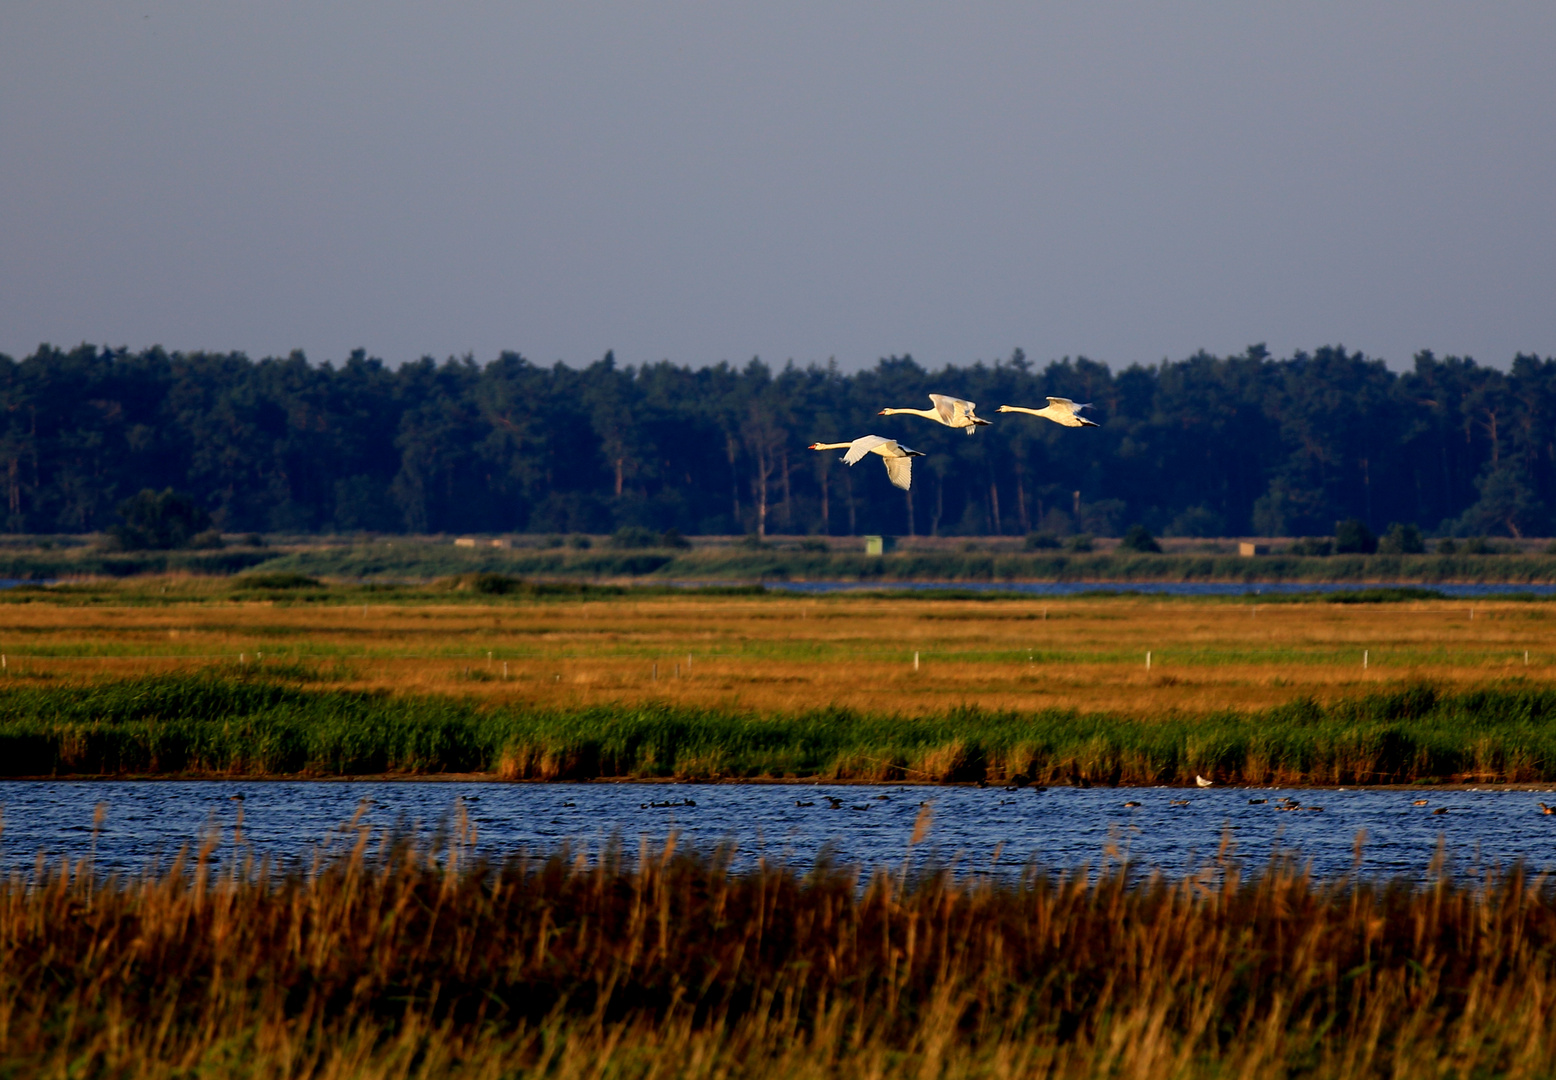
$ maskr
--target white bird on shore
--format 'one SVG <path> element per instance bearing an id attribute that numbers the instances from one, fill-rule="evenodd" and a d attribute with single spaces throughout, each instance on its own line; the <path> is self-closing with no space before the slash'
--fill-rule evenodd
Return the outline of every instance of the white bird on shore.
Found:
<path id="1" fill-rule="evenodd" d="M 1079 410 L 1090 407 L 1092 403 L 1082 403 L 1078 404 L 1067 398 L 1048 396 L 1049 405 L 1041 410 L 1007 405 L 1001 405 L 997 411 L 1001 413 L 1018 412 L 1046 418 L 1067 427 L 1101 426 L 1094 421 L 1078 415 Z"/>
<path id="2" fill-rule="evenodd" d="M 850 466 L 858 462 L 868 453 L 874 453 L 882 457 L 891 483 L 904 490 L 909 490 L 911 485 L 911 459 L 924 453 L 902 446 L 895 440 L 876 435 L 868 435 L 847 443 L 813 444 L 808 448 L 813 450 L 848 449 L 842 460 Z"/>
<path id="3" fill-rule="evenodd" d="M 988 426 L 991 422 L 975 416 L 976 404 L 967 400 L 939 394 L 929 394 L 934 407 L 931 411 L 906 408 L 883 408 L 877 415 L 909 414 L 928 418 L 952 428 L 961 428 L 970 436 L 978 426 Z"/>
<path id="4" fill-rule="evenodd" d="M 1195 779 L 1198 787 L 1207 788 L 1213 785 L 1213 781 L 1205 778 L 1197 773 Z"/>

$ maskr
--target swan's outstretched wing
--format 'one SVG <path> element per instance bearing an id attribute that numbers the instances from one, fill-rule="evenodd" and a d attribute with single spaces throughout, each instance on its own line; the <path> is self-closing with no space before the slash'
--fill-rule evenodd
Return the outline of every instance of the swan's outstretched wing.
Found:
<path id="1" fill-rule="evenodd" d="M 843 460 L 845 464 L 851 465 L 856 463 L 877 447 L 887 443 L 892 443 L 896 441 L 877 435 L 868 435 L 853 441 Z"/>
<path id="2" fill-rule="evenodd" d="M 904 490 L 909 490 L 911 486 L 911 475 L 912 457 L 905 456 L 901 457 L 885 457 L 884 461 L 890 482 L 894 485 Z"/>
<path id="3" fill-rule="evenodd" d="M 968 425 L 976 409 L 976 403 L 967 400 L 939 394 L 930 394 L 929 396 L 942 420 L 947 426 L 960 427 Z"/>
<path id="4" fill-rule="evenodd" d="M 1051 396 L 1047 398 L 1051 407 L 1074 416 L 1079 410 L 1091 407 L 1092 403 L 1076 403 L 1070 399 Z"/>

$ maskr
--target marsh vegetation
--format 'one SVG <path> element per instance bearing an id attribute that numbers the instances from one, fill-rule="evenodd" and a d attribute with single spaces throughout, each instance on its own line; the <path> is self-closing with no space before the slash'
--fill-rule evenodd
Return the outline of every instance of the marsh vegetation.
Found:
<path id="1" fill-rule="evenodd" d="M 997 583 L 1039 581 L 1128 583 L 1132 582 L 1499 583 L 1511 586 L 1556 581 L 1556 559 L 1545 542 L 1497 541 L 1495 549 L 1463 543 L 1453 553 L 1316 555 L 1299 542 L 1258 558 L 1239 558 L 1234 541 L 1165 541 L 1165 554 L 1125 550 L 1117 541 L 1072 537 L 1052 548 L 1031 547 L 1016 537 L 902 539 L 887 555 L 865 555 L 863 537 L 698 538 L 693 546 L 676 536 L 677 543 L 621 546 L 611 537 L 519 537 L 509 546 L 458 547 L 443 537 L 275 537 L 263 547 L 237 541 L 220 551 L 112 551 L 77 537 L 44 546 L 0 544 L 0 577 L 39 580 L 94 575 L 120 577 L 177 572 L 229 574 L 251 569 L 391 584 L 473 573 L 517 575 L 556 581 L 723 582 L 801 581 Z"/>
<path id="2" fill-rule="evenodd" d="M 6 593 L 0 728 L 9 775 L 480 772 L 512 778 L 804 778 L 986 782 L 1179 783 L 1199 773 L 1229 782 L 1335 783 L 1556 780 L 1556 624 L 1545 602 L 1402 600 L 1368 603 L 1215 601 L 1116 596 L 1047 600 L 864 596 L 684 595 L 564 585 L 488 588 L 479 578 L 377 591 L 272 575 L 235 583 L 198 578 Z"/>
<path id="3" fill-rule="evenodd" d="M 460 827 L 441 851 L 360 833 L 356 845 L 293 875 L 251 863 L 213 877 L 205 861 L 211 846 L 143 877 L 96 880 L 87 864 L 50 866 L 0 883 L 0 1054 L 11 1075 L 163 1077 L 876 1077 L 1547 1076 L 1555 1065 L 1556 894 L 1515 868 L 1468 882 L 1442 878 L 1418 888 L 1347 879 L 1318 883 L 1281 857 L 1250 874 L 1225 857 L 1178 881 L 1127 874 L 1117 862 L 1063 876 L 982 877 L 916 864 L 869 874 L 828 864 L 730 871 L 723 856 L 675 848 L 547 853 L 491 865 L 462 859 Z"/>
<path id="4" fill-rule="evenodd" d="M 435 841 L 346 829 L 347 844 L 294 871 L 243 857 L 241 802 L 235 826 L 195 851 L 134 876 L 104 878 L 87 862 L 47 864 L 0 881 L 0 1073 L 18 1076 L 229 1077 L 1193 1077 L 1548 1076 L 1556 1065 L 1548 1033 L 1556 1017 L 1556 891 L 1515 866 L 1433 877 L 1426 885 L 1309 877 L 1293 853 L 1249 871 L 1228 854 L 1172 881 L 1127 868 L 1105 847 L 1089 871 L 985 874 L 917 859 L 892 867 L 732 865 L 730 853 L 647 847 L 548 850 L 480 863 L 463 817 Z M 464 577 L 435 586 L 337 586 L 297 572 L 234 580 L 175 578 L 9 591 L 0 610 L 0 762 L 11 775 L 477 774 L 511 778 L 804 778 L 1071 784 L 1234 782 L 1556 781 L 1556 643 L 1548 604 L 1375 594 L 1367 604 L 1098 596 L 1066 599 L 678 594 Z M 933 840 L 925 815 L 913 840 Z"/>

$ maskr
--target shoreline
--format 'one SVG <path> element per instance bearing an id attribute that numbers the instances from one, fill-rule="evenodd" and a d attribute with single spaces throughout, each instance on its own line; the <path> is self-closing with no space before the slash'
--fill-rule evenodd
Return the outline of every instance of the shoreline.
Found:
<path id="1" fill-rule="evenodd" d="M 507 778 L 495 772 L 431 773 L 387 772 L 323 776 L 314 774 L 189 772 L 185 773 L 159 773 L 24 775 L 0 777 L 0 784 L 54 782 L 85 783 L 278 783 L 339 784 L 359 783 L 450 784 L 485 784 L 522 786 L 615 785 L 709 787 L 719 786 L 899 788 L 916 790 L 985 788 L 989 790 L 1045 792 L 1051 790 L 1277 791 L 1382 792 L 1476 791 L 1556 794 L 1556 782 L 1453 781 L 1412 784 L 1215 784 L 1209 789 L 1192 784 L 1010 784 L 963 781 L 840 779 L 805 777 L 738 777 L 698 778 L 605 776 L 567 779 Z"/>

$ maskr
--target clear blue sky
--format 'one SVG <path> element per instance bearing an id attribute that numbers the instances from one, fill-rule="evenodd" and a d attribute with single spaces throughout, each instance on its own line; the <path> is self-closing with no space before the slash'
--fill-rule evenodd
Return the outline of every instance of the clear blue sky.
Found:
<path id="1" fill-rule="evenodd" d="M 1276 353 L 1339 342 L 1402 366 L 1423 347 L 1502 365 L 1518 350 L 1556 353 L 1556 5 L 1545 3 L 892 3 L 470 3 L 9 0 L 0 7 L 0 351 L 19 357 L 42 341 L 278 353 L 301 347 L 319 361 L 361 346 L 389 361 L 514 349 L 540 362 L 587 363 L 612 347 L 623 361 L 828 360 L 851 369 L 905 351 L 932 365 L 1002 357 L 1019 344 L 1037 361 L 1077 352 L 1118 365 L 1267 342 Z"/>

